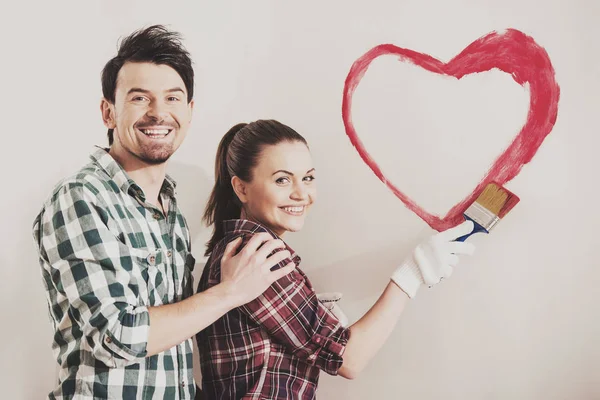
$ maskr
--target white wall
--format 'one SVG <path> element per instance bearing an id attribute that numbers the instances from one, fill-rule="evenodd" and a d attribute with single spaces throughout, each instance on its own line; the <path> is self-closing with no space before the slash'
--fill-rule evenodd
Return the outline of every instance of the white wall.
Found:
<path id="1" fill-rule="evenodd" d="M 294 127 L 309 140 L 319 172 L 320 199 L 303 232 L 290 236 L 289 241 L 303 257 L 303 266 L 318 289 L 344 291 L 343 307 L 354 321 L 375 301 L 394 266 L 430 229 L 402 205 L 369 170 L 349 143 L 340 117 L 343 82 L 353 61 L 376 44 L 391 43 L 423 52 L 447 61 L 475 39 L 494 30 L 514 27 L 534 37 L 552 58 L 561 92 L 558 121 L 536 156 L 508 186 L 522 201 L 490 236 L 471 238 L 479 248 L 475 256 L 464 260 L 451 279 L 432 290 L 424 290 L 408 308 L 395 332 L 361 377 L 353 382 L 322 375 L 320 399 L 600 399 L 599 301 L 598 223 L 598 151 L 597 117 L 600 104 L 599 3 L 593 0 L 539 2 L 532 0 L 480 1 L 305 1 L 166 2 L 114 1 L 90 2 L 14 2 L 12 11 L 3 10 L 1 64 L 3 151 L 0 159 L 3 175 L 0 269 L 2 399 L 40 399 L 52 388 L 56 367 L 50 350 L 51 336 L 39 267 L 30 234 L 31 222 L 55 182 L 84 163 L 93 145 L 106 143 L 99 111 L 101 67 L 115 53 L 117 38 L 149 23 L 166 23 L 183 33 L 194 60 L 197 76 L 196 110 L 190 134 L 171 164 L 172 173 L 181 183 L 181 203 L 192 227 L 196 256 L 201 256 L 208 233 L 199 220 L 212 180 L 214 154 L 220 137 L 236 122 L 273 117 Z M 355 98 L 355 122 L 363 138 L 397 185 L 430 210 L 442 213 L 467 194 L 496 156 L 520 128 L 527 112 L 528 92 L 498 71 L 458 81 L 443 79 L 395 62 L 381 61 L 366 76 Z M 459 134 L 466 140 L 461 148 L 452 147 L 448 137 Z M 382 77 L 391 81 L 389 87 L 381 87 Z M 440 182 L 440 164 L 447 178 Z"/>

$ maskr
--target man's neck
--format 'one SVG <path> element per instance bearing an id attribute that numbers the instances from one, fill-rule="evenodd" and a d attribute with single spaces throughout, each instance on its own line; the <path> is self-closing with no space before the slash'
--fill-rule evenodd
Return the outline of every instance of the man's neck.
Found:
<path id="1" fill-rule="evenodd" d="M 109 154 L 118 162 L 128 175 L 144 192 L 147 202 L 161 208 L 162 207 L 159 201 L 159 194 L 166 175 L 166 162 L 161 164 L 149 164 L 135 157 L 128 153 L 125 155 L 111 147 Z"/>

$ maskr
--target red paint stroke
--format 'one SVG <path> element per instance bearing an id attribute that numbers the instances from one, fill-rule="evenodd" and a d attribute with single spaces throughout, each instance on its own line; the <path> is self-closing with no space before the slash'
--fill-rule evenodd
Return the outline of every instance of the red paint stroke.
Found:
<path id="1" fill-rule="evenodd" d="M 379 45 L 370 50 L 353 63 L 345 82 L 342 109 L 343 120 L 348 137 L 364 161 L 376 175 L 405 205 L 433 228 L 442 231 L 458 224 L 463 221 L 462 213 L 476 198 L 486 184 L 493 181 L 502 185 L 514 178 L 525 164 L 529 163 L 545 138 L 551 131 L 556 121 L 560 90 L 555 78 L 555 73 L 547 52 L 530 37 L 517 30 L 509 29 L 502 33 L 492 32 L 473 42 L 459 54 L 447 63 L 442 62 L 428 55 L 388 44 Z M 387 179 L 375 161 L 366 150 L 357 133 L 352 122 L 351 111 L 353 94 L 372 61 L 382 55 L 398 55 L 400 61 L 412 63 L 433 73 L 454 77 L 459 79 L 468 74 L 484 72 L 496 68 L 511 75 L 516 82 L 523 86 L 528 84 L 530 92 L 530 105 L 527 119 L 521 130 L 504 152 L 495 160 L 485 176 L 472 193 L 457 204 L 442 218 L 432 214 L 423 209 Z"/>

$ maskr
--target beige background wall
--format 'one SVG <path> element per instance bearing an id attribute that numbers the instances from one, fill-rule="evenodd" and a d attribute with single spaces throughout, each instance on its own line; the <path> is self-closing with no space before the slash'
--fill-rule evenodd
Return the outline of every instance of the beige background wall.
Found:
<path id="1" fill-rule="evenodd" d="M 319 290 L 343 291 L 342 306 L 354 321 L 375 301 L 393 268 L 417 242 L 431 232 L 425 223 L 404 207 L 367 168 L 347 140 L 341 118 L 341 101 L 344 79 L 354 60 L 376 44 L 389 43 L 427 53 L 446 62 L 476 38 L 494 30 L 514 27 L 534 37 L 550 54 L 562 92 L 557 123 L 535 158 L 508 187 L 523 199 L 490 236 L 471 238 L 478 248 L 475 256 L 464 260 L 450 280 L 432 290 L 423 290 L 410 305 L 391 338 L 361 377 L 354 381 L 322 375 L 320 399 L 600 399 L 600 321 L 597 295 L 600 279 L 598 256 L 600 213 L 598 209 L 598 111 L 600 104 L 599 2 L 592 0 L 539 2 L 531 0 L 479 1 L 219 1 L 163 2 L 159 1 L 16 2 L 2 12 L 1 36 L 2 140 L 4 145 L 0 161 L 3 173 L 0 267 L 2 399 L 39 399 L 52 389 L 56 367 L 50 350 L 51 336 L 40 272 L 30 233 L 32 221 L 55 182 L 84 163 L 94 144 L 106 144 L 99 108 L 101 67 L 115 53 L 117 39 L 144 25 L 163 22 L 182 32 L 196 65 L 196 109 L 190 135 L 171 163 L 171 172 L 180 182 L 180 198 L 193 232 L 195 254 L 199 260 L 208 232 L 199 221 L 212 180 L 214 154 L 220 137 L 236 122 L 273 117 L 294 127 L 309 140 L 317 167 L 320 199 L 302 232 L 289 236 L 288 241 L 303 256 L 303 265 Z M 441 214 L 471 190 L 498 153 L 518 131 L 527 113 L 528 92 L 498 71 L 459 81 L 441 78 L 396 62 L 382 59 L 366 76 L 355 97 L 355 122 L 366 144 L 399 186 L 426 208 Z M 461 144 L 448 138 L 461 134 Z"/>

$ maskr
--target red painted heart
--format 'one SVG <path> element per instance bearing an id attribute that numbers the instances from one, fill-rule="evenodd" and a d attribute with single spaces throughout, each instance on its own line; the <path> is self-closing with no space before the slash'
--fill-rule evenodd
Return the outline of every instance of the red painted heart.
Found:
<path id="1" fill-rule="evenodd" d="M 388 44 L 377 45 L 353 63 L 345 82 L 342 109 L 342 114 L 346 132 L 351 142 L 364 161 L 384 184 L 411 210 L 436 230 L 441 231 L 456 225 L 463 220 L 462 213 L 475 199 L 485 185 L 493 180 L 502 185 L 515 177 L 524 165 L 531 161 L 544 139 L 551 131 L 556 121 L 560 91 L 559 87 L 555 80 L 555 73 L 547 52 L 530 37 L 517 30 L 510 29 L 502 33 L 493 32 L 478 39 L 446 64 L 428 55 Z M 530 104 L 527 120 L 521 130 L 509 146 L 494 162 L 485 176 L 472 193 L 450 209 L 446 216 L 441 218 L 424 210 L 386 178 L 375 161 L 369 154 L 359 138 L 352 121 L 351 111 L 353 94 L 372 61 L 382 55 L 397 55 L 401 61 L 410 62 L 433 73 L 455 77 L 459 79 L 468 74 L 488 71 L 495 68 L 512 75 L 513 79 L 521 85 L 529 84 Z"/>

